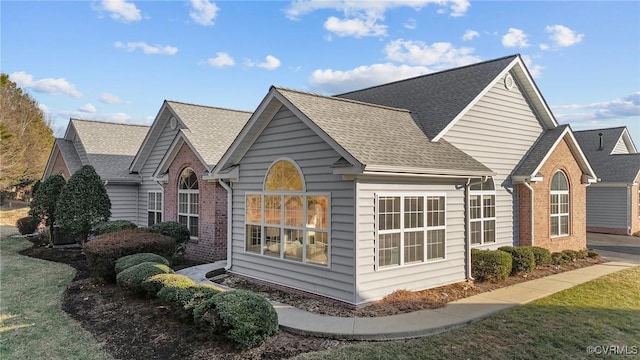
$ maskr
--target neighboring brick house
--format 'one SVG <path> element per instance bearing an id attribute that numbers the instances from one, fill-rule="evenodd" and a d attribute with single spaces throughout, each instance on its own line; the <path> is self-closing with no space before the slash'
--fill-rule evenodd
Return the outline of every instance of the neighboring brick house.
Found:
<path id="1" fill-rule="evenodd" d="M 597 178 L 568 126 L 559 126 L 519 55 L 515 55 L 334 96 L 323 96 L 273 86 L 214 170 L 213 177 L 225 181 L 232 190 L 229 243 L 228 271 L 357 305 L 373 301 L 399 289 L 419 290 L 470 279 L 470 249 L 495 249 L 503 245 L 534 244 L 553 250 L 585 249 L 585 188 Z"/>
<path id="2" fill-rule="evenodd" d="M 587 188 L 587 231 L 592 232 L 628 235 L 640 233 L 640 156 L 626 126 L 591 130 L 577 131 L 575 135 L 586 156 L 600 179 L 598 183 L 592 185 Z"/>

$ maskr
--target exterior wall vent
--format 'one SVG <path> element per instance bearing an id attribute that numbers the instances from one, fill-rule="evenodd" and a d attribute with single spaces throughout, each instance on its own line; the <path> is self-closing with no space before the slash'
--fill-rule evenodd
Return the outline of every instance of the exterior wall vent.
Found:
<path id="1" fill-rule="evenodd" d="M 504 83 L 507 90 L 511 90 L 514 88 L 515 84 L 515 82 L 511 74 L 508 74 L 505 76 Z"/>
<path id="2" fill-rule="evenodd" d="M 175 130 L 177 126 L 177 120 L 173 115 L 170 119 L 170 127 L 173 131 L 174 128 Z"/>

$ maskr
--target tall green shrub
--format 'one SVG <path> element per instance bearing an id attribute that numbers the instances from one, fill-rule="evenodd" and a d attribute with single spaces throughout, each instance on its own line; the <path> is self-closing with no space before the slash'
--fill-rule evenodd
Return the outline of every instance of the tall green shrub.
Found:
<path id="1" fill-rule="evenodd" d="M 40 183 L 34 194 L 30 207 L 29 215 L 37 217 L 41 220 L 45 220 L 45 225 L 49 227 L 50 234 L 54 234 L 53 227 L 56 221 L 56 207 L 62 190 L 66 184 L 65 179 L 60 175 L 52 175 Z"/>
<path id="2" fill-rule="evenodd" d="M 104 185 L 92 166 L 86 165 L 72 175 L 67 184 L 63 189 L 57 204 L 56 213 L 56 217 L 62 231 L 72 235 L 78 240 L 85 241 L 92 227 L 98 223 L 103 221 L 107 221 L 111 215 L 111 204 Z"/>

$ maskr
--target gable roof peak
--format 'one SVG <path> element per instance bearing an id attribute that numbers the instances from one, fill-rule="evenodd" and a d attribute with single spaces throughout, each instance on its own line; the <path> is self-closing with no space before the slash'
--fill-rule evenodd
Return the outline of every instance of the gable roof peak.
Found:
<path id="1" fill-rule="evenodd" d="M 236 109 L 221 107 L 204 105 L 179 101 L 171 100 L 165 100 L 165 103 L 170 104 L 177 104 L 196 107 L 200 107 L 204 108 L 222 110 L 227 111 L 231 111 L 245 113 L 252 113 L 251 111 Z"/>
<path id="2" fill-rule="evenodd" d="M 101 120 L 90 120 L 86 119 L 70 118 L 70 122 L 75 122 L 94 123 L 110 125 L 115 125 L 131 127 L 140 127 L 149 128 L 149 125 L 137 124 L 120 123 Z"/>

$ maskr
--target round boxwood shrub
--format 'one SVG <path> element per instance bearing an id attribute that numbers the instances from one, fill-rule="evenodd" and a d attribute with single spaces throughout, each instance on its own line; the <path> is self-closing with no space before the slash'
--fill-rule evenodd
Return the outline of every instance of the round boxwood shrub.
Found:
<path id="1" fill-rule="evenodd" d="M 536 266 L 542 266 L 551 264 L 551 254 L 549 250 L 541 247 L 536 246 L 532 246 L 528 248 L 530 248 L 534 255 L 535 263 Z"/>
<path id="2" fill-rule="evenodd" d="M 33 216 L 29 216 L 18 219 L 16 222 L 16 225 L 21 235 L 26 235 L 33 234 L 37 229 L 40 222 L 40 218 Z"/>
<path id="3" fill-rule="evenodd" d="M 173 273 L 173 270 L 164 264 L 149 262 L 145 262 L 128 268 L 119 273 L 116 278 L 118 286 L 125 290 L 143 294 L 144 290 L 145 290 L 142 285 L 144 281 L 155 275 L 162 274 Z"/>
<path id="4" fill-rule="evenodd" d="M 186 276 L 178 274 L 172 273 L 166 274 L 158 274 L 151 277 L 146 280 L 141 284 L 146 293 L 151 297 L 157 296 L 158 292 L 165 287 L 175 287 L 184 288 L 192 286 L 196 284 L 193 280 Z"/>
<path id="5" fill-rule="evenodd" d="M 221 334 L 234 342 L 240 347 L 244 349 L 257 346 L 264 342 L 268 337 L 275 334 L 278 329 L 278 322 L 277 313 L 265 298 L 252 292 L 243 290 L 235 290 L 220 293 L 207 300 L 194 309 L 194 318 L 199 325 L 216 334 Z"/>
<path id="6" fill-rule="evenodd" d="M 553 252 L 551 255 L 553 265 L 561 265 L 566 264 L 572 261 L 570 256 L 569 255 L 562 252 Z"/>
<path id="7" fill-rule="evenodd" d="M 506 279 L 512 271 L 512 258 L 510 254 L 506 252 L 498 250 L 482 250 L 472 249 L 471 254 L 471 258 L 472 262 L 471 266 L 472 270 L 472 276 L 479 281 L 500 281 Z"/>
<path id="8" fill-rule="evenodd" d="M 146 262 L 153 262 L 163 264 L 168 266 L 170 265 L 169 261 L 165 258 L 159 255 L 152 253 L 138 253 L 136 254 L 128 255 L 118 259 L 115 263 L 115 270 L 116 274 L 117 274 L 130 267 Z"/>
<path id="9" fill-rule="evenodd" d="M 577 260 L 578 258 L 578 252 L 574 250 L 566 249 L 568 250 L 564 250 L 561 252 L 567 256 L 570 260 L 572 262 Z"/>
<path id="10" fill-rule="evenodd" d="M 194 309 L 203 302 L 208 300 L 223 290 L 210 284 L 193 284 L 180 283 L 182 284 L 169 285 L 162 288 L 158 291 L 157 295 L 161 302 L 169 306 L 178 317 L 184 320 L 192 320 L 194 315 L 193 313 Z"/>
<path id="11" fill-rule="evenodd" d="M 512 256 L 512 266 L 511 275 L 517 274 L 521 272 L 530 272 L 535 269 L 535 259 L 534 254 L 530 247 L 519 247 L 506 246 L 498 248 L 499 250 L 507 252 Z"/>
<path id="12" fill-rule="evenodd" d="M 95 236 L 107 233 L 119 231 L 127 229 L 133 229 L 137 228 L 137 225 L 130 221 L 126 220 L 115 220 L 113 221 L 109 221 L 101 222 L 97 224 L 92 228 L 91 233 Z"/>
<path id="13" fill-rule="evenodd" d="M 116 280 L 115 263 L 118 259 L 128 255 L 139 253 L 152 253 L 160 255 L 166 258 L 170 258 L 175 253 L 175 240 L 167 236 L 155 233 L 151 233 L 140 229 L 129 229 L 116 232 L 103 234 L 84 244 L 83 249 L 86 256 L 89 268 L 93 276 L 99 279 L 110 281 Z"/>
<path id="14" fill-rule="evenodd" d="M 148 228 L 149 231 L 172 237 L 176 242 L 177 245 L 176 250 L 176 255 L 183 255 L 186 249 L 186 245 L 190 239 L 190 235 L 189 231 L 186 226 L 180 223 L 173 221 L 166 221 L 155 224 Z"/>

